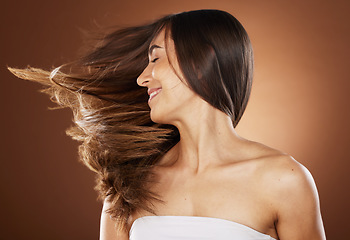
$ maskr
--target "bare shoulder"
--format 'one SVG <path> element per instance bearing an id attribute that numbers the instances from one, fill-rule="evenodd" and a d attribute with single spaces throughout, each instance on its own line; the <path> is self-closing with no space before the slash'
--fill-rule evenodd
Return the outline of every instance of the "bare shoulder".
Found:
<path id="1" fill-rule="evenodd" d="M 313 182 L 312 176 L 311 175 L 307 168 L 300 163 L 290 155 L 286 153 L 257 142 L 249 141 L 249 146 L 248 148 L 249 152 L 254 152 L 253 159 L 252 163 L 256 164 L 259 172 L 270 184 L 276 184 L 276 186 L 281 184 L 285 186 L 284 184 L 293 185 L 308 185 L 308 183 Z"/>
<path id="2" fill-rule="evenodd" d="M 102 211 L 101 215 L 100 226 L 100 240 L 110 240 L 114 239 L 123 240 L 128 240 L 129 238 L 128 233 L 117 229 L 117 225 L 115 221 L 111 218 L 109 213 L 105 212 L 111 207 L 109 200 L 108 202 L 108 197 L 104 202 Z"/>
<path id="3" fill-rule="evenodd" d="M 284 196 L 288 197 L 290 200 L 290 193 L 303 193 L 303 196 L 312 194 L 313 195 L 317 194 L 316 186 L 313 178 L 309 170 L 290 155 L 286 153 L 280 151 L 269 147 L 262 144 L 258 144 L 264 153 L 256 160 L 257 171 L 257 175 L 260 179 L 262 184 L 266 185 L 271 191 L 271 195 L 278 195 L 279 199 Z"/>
<path id="4" fill-rule="evenodd" d="M 249 166 L 249 169 L 254 169 L 251 176 L 258 185 L 264 194 L 269 194 L 271 197 L 271 201 L 276 201 L 276 204 L 281 203 L 281 198 L 287 198 L 284 202 L 288 202 L 288 200 L 292 200 L 291 193 L 296 198 L 301 198 L 309 196 L 310 200 L 312 195 L 314 199 L 318 199 L 317 191 L 315 183 L 310 171 L 293 157 L 290 155 L 277 149 L 275 149 L 261 143 L 247 140 L 245 145 L 247 154 L 245 159 L 248 161 L 242 161 L 243 165 Z"/>
<path id="5" fill-rule="evenodd" d="M 320 209 L 319 197 L 315 182 L 309 170 L 290 155 L 282 153 L 278 154 L 277 150 L 276 154 L 268 155 L 260 159 L 257 165 L 259 180 L 265 193 L 273 207 L 275 214 L 275 224 L 280 239 L 325 239 L 325 235 L 323 225 Z"/>
<path id="6" fill-rule="evenodd" d="M 261 171 L 265 179 L 271 187 L 280 194 L 292 191 L 303 191 L 313 193 L 316 189 L 315 183 L 313 178 L 309 170 L 290 155 L 281 153 L 265 157 L 261 159 L 262 161 Z"/>

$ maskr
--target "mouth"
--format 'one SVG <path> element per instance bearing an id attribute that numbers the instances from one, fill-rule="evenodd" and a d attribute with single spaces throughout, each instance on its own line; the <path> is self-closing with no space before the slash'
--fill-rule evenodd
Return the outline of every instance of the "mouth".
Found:
<path id="1" fill-rule="evenodd" d="M 159 89 L 152 91 L 150 94 L 148 102 L 149 102 L 156 96 L 160 93 L 162 89 L 160 87 Z"/>

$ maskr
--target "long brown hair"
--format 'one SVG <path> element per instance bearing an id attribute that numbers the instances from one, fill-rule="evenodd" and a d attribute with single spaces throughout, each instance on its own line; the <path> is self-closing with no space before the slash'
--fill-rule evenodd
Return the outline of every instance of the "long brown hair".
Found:
<path id="1" fill-rule="evenodd" d="M 102 200 L 108 197 L 112 207 L 107 211 L 117 220 L 120 228 L 126 230 L 129 216 L 137 210 L 142 209 L 155 214 L 151 201 L 156 200 L 161 201 L 158 195 L 152 192 L 148 186 L 153 183 L 152 168 L 166 152 L 180 140 L 179 131 L 172 125 L 158 124 L 151 121 L 147 102 L 148 96 L 146 90 L 137 85 L 136 80 L 148 63 L 148 49 L 151 42 L 163 28 L 169 33 L 174 41 L 175 49 L 180 68 L 190 88 L 211 105 L 231 116 L 234 128 L 238 123 L 246 107 L 251 89 L 253 65 L 253 55 L 248 35 L 238 20 L 228 13 L 220 10 L 198 10 L 166 16 L 150 24 L 120 29 L 105 36 L 93 50 L 73 63 L 66 64 L 50 72 L 35 68 L 19 69 L 9 68 L 9 70 L 19 78 L 39 82 L 47 86 L 43 91 L 51 96 L 51 99 L 62 107 L 69 107 L 73 110 L 75 126 L 66 131 L 73 138 L 82 142 L 79 148 L 80 158 L 89 168 L 97 173 L 97 189 Z"/>

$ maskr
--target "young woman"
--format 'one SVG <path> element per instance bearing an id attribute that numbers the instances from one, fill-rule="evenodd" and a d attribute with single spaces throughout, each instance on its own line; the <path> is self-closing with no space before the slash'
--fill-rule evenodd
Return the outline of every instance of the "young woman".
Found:
<path id="1" fill-rule="evenodd" d="M 40 82 L 49 86 L 45 91 L 64 107 L 70 107 L 74 113 L 76 126 L 68 131 L 71 136 L 83 142 L 80 148 L 81 157 L 88 167 L 97 173 L 99 191 L 104 203 L 101 219 L 100 240 L 125 239 L 139 240 L 196 239 L 279 239 L 284 240 L 325 239 L 316 186 L 309 171 L 289 155 L 259 143 L 245 139 L 238 135 L 235 129 L 246 107 L 251 89 L 253 70 L 253 53 L 248 35 L 238 20 L 227 12 L 216 10 L 198 10 L 166 16 L 148 25 L 120 29 L 106 36 L 93 51 L 77 61 L 60 67 L 50 72 L 34 68 L 10 70 L 19 77 Z"/>

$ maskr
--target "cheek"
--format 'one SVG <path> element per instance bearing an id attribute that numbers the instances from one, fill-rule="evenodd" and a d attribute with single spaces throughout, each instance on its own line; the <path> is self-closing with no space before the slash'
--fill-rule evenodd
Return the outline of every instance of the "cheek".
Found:
<path id="1" fill-rule="evenodd" d="M 177 86 L 164 90 L 160 93 L 160 97 L 155 101 L 151 107 L 150 116 L 153 122 L 164 124 L 172 124 L 176 121 L 180 120 L 184 116 L 193 113 L 193 110 L 196 109 L 196 100 L 197 96 L 181 82 Z"/>
<path id="2" fill-rule="evenodd" d="M 191 108 L 193 105 L 193 99 L 195 98 L 195 94 L 189 89 L 178 79 L 177 78 L 177 82 L 173 81 L 171 84 L 167 85 L 167 88 L 161 93 L 163 93 L 160 97 L 158 102 L 160 107 L 165 111 L 167 112 L 171 112 L 171 114 L 179 113 L 188 108 Z"/>
<path id="3" fill-rule="evenodd" d="M 152 75 L 153 79 L 157 80 L 158 81 L 163 81 L 170 77 L 172 74 L 171 68 L 167 66 L 164 65 L 166 64 L 158 63 L 152 70 Z"/>

